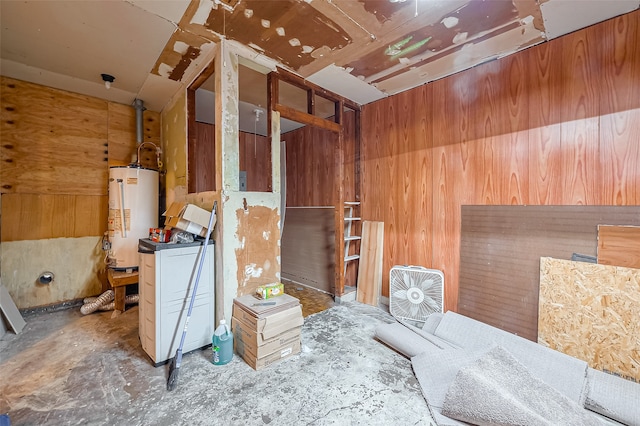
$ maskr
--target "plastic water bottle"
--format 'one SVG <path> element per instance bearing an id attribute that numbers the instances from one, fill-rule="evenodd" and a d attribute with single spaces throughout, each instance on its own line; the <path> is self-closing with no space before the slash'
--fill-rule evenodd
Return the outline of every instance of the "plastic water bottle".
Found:
<path id="1" fill-rule="evenodd" d="M 231 361 L 233 357 L 233 335 L 231 332 L 224 319 L 221 319 L 219 325 L 215 330 L 212 338 L 213 358 L 213 365 L 224 365 Z"/>

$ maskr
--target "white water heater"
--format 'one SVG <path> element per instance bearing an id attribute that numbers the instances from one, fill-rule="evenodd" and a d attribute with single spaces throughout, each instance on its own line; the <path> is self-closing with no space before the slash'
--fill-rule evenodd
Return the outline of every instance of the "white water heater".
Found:
<path id="1" fill-rule="evenodd" d="M 120 167 L 109 167 L 109 185 L 108 189 L 109 199 L 108 232 L 111 247 L 109 253 L 109 266 L 118 270 L 133 269 L 138 268 L 138 247 L 139 239 L 148 238 L 150 228 L 158 227 L 159 181 L 159 173 L 154 170 L 131 166 L 124 166 Z"/>

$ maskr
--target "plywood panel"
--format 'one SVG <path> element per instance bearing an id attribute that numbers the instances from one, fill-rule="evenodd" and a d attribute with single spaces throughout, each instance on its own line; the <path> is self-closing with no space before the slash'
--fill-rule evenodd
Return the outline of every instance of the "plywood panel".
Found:
<path id="1" fill-rule="evenodd" d="M 602 264 L 635 268 L 640 268 L 640 227 L 628 226 L 620 226 L 598 225 L 598 240 L 597 263 Z"/>
<path id="2" fill-rule="evenodd" d="M 474 159 L 481 155 L 478 150 L 480 145 L 476 140 L 476 127 L 472 125 L 473 105 L 478 95 L 475 73 L 462 73 L 433 84 L 434 107 L 438 99 L 442 104 L 440 108 L 434 108 L 433 142 L 434 146 L 433 163 L 433 189 L 432 193 L 434 209 L 433 216 L 433 268 L 442 270 L 445 276 L 444 304 L 445 310 L 457 310 L 460 238 L 461 204 L 475 204 L 476 188 L 477 163 Z"/>
<path id="3" fill-rule="evenodd" d="M 368 206 L 363 212 L 363 219 L 385 222 L 385 250 L 383 268 L 383 296 L 388 297 L 388 272 L 394 264 L 411 264 L 431 266 L 432 256 L 430 240 L 431 236 L 432 206 L 430 190 L 433 178 L 430 123 L 432 114 L 428 107 L 431 102 L 431 95 L 426 86 L 377 103 L 363 115 L 362 129 L 363 141 L 362 161 L 363 203 Z"/>
<path id="4" fill-rule="evenodd" d="M 2 77 L 2 106 L 1 117 L 2 145 L 0 149 L 3 165 L 0 171 L 1 192 L 28 193 L 106 195 L 107 187 L 107 102 L 89 97 Z"/>
<path id="5" fill-rule="evenodd" d="M 240 170 L 247 172 L 247 191 L 252 191 L 267 192 L 271 191 L 271 152 L 267 137 L 243 132 L 239 132 L 240 160 Z"/>
<path id="6" fill-rule="evenodd" d="M 631 224 L 640 225 L 640 206 L 615 207 L 611 206 L 462 206 L 462 218 L 458 312 L 465 315 L 532 340 L 537 339 L 539 268 L 539 258 L 547 256 L 569 260 L 574 252 L 594 256 L 596 252 L 597 238 L 597 226 L 604 220 L 613 224 Z"/>
<path id="7" fill-rule="evenodd" d="M 61 195 L 15 194 L 2 194 L 2 241 L 12 241 L 31 240 L 69 237 L 100 236 L 106 231 L 107 223 L 108 200 L 106 196 Z"/>
<path id="8" fill-rule="evenodd" d="M 600 97 L 600 115 L 605 116 L 609 114 L 640 108 L 640 87 L 637 83 L 640 76 L 640 13 L 636 11 L 604 22 L 593 27 L 588 31 L 595 33 L 597 38 L 605 46 L 600 51 L 599 63 L 607 65 L 601 68 L 602 73 L 597 80 Z"/>
<path id="9" fill-rule="evenodd" d="M 334 181 L 335 169 L 333 159 L 333 150 L 337 141 L 337 135 L 333 132 L 306 126 L 285 134 L 281 137 L 286 143 L 286 149 L 287 167 L 286 172 L 287 192 L 287 206 L 291 207 L 310 206 L 323 206 L 334 205 Z"/>
<path id="10" fill-rule="evenodd" d="M 561 125 L 562 89 L 562 62 L 557 59 L 562 56 L 562 45 L 561 40 L 552 40 L 522 53 L 527 60 L 529 103 L 529 147 L 528 156 L 530 164 L 529 169 L 529 198 L 531 204 L 540 205 L 548 205 L 559 204 L 563 202 L 563 188 L 559 183 L 562 179 L 563 172 L 561 152 Z"/>
<path id="11" fill-rule="evenodd" d="M 109 166 L 124 166 L 130 164 L 135 160 L 137 153 L 136 111 L 134 107 L 110 102 L 108 105 L 108 146 Z M 143 113 L 143 142 L 151 142 L 160 148 L 160 114 L 156 112 L 145 110 Z M 142 145 L 140 162 L 143 167 L 157 169 L 156 150 L 150 145 Z"/>
<path id="12" fill-rule="evenodd" d="M 599 36 L 607 41 L 607 46 L 602 51 L 602 59 L 599 63 L 601 67 L 600 74 L 602 78 L 598 79 L 600 95 L 600 142 L 602 161 L 602 177 L 608 198 L 604 202 L 617 205 L 640 204 L 640 170 L 637 166 L 640 161 L 640 149 L 637 142 L 640 138 L 640 130 L 637 124 L 640 119 L 640 48 L 640 20 L 636 14 L 624 15 L 606 22 L 593 29 Z"/>
<path id="13" fill-rule="evenodd" d="M 194 130 L 195 136 L 189 140 L 188 155 L 189 177 L 189 192 L 201 192 L 210 191 L 215 188 L 215 126 L 210 124 L 201 122 L 194 122 Z"/>
<path id="14" fill-rule="evenodd" d="M 577 31 L 562 38 L 563 62 L 561 126 L 561 141 L 563 180 L 562 184 L 563 194 L 562 204 L 573 204 L 592 205 L 602 203 L 601 172 L 599 161 L 599 141 L 598 137 L 599 115 L 599 94 L 596 83 L 601 71 L 599 59 L 602 46 L 593 31 Z"/>
<path id="15" fill-rule="evenodd" d="M 551 348 L 586 361 L 590 367 L 619 375 L 640 382 L 640 351 L 636 337 L 640 335 L 640 323 L 637 319 L 640 315 L 640 269 L 590 264 L 543 257 L 540 261 L 540 301 L 539 305 L 538 342 Z"/>
<path id="16" fill-rule="evenodd" d="M 281 242 L 281 254 L 282 262 L 281 273 L 282 279 L 306 285 L 329 293 L 334 294 L 334 260 L 335 246 L 334 207 L 290 207 L 286 210 Z"/>
<path id="17" fill-rule="evenodd" d="M 133 157 L 136 153 L 136 124 L 135 111 L 132 107 L 114 103 L 108 103 L 108 144 L 109 166 L 124 166 L 129 164 L 133 161 Z"/>
<path id="18" fill-rule="evenodd" d="M 364 221 L 362 227 L 362 238 L 358 273 L 357 292 L 357 301 L 361 303 L 377 306 L 383 277 L 384 226 L 384 222 Z"/>
<path id="19" fill-rule="evenodd" d="M 598 79 L 600 98 L 600 127 L 599 140 L 607 142 L 600 145 L 600 159 L 602 166 L 602 178 L 604 187 L 603 202 L 616 205 L 640 204 L 640 180 L 640 149 L 637 142 L 640 138 L 640 130 L 637 124 L 640 119 L 640 82 L 640 19 L 637 13 L 622 16 L 604 23 L 594 29 L 601 38 L 607 40 L 607 47 L 601 51 L 603 63 L 612 65 L 602 69 L 602 76 Z"/>

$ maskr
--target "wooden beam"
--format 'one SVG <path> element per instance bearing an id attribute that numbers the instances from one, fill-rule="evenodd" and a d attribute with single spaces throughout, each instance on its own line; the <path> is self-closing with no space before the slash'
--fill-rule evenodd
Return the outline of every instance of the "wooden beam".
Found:
<path id="1" fill-rule="evenodd" d="M 382 282 L 383 253 L 384 231 L 384 222 L 376 221 L 364 221 L 362 224 L 362 235 L 359 264 L 356 294 L 356 300 L 361 303 L 377 306 Z"/>
<path id="2" fill-rule="evenodd" d="M 343 132 L 339 132 L 338 141 L 334 149 L 334 166 L 335 170 L 334 187 L 335 223 L 335 296 L 341 296 L 344 294 L 345 282 L 344 268 L 345 256 L 344 233 L 344 190 L 343 186 L 344 176 L 344 141 Z"/>
<path id="3" fill-rule="evenodd" d="M 312 89 L 308 90 L 307 91 L 307 112 L 312 115 L 315 115 L 315 91 Z"/>
<path id="4" fill-rule="evenodd" d="M 276 104 L 274 110 L 278 111 L 281 115 L 281 118 L 285 118 L 305 124 L 328 130 L 335 132 L 341 132 L 341 125 L 336 123 L 295 109 L 281 104 Z"/>
<path id="5" fill-rule="evenodd" d="M 198 75 L 198 76 L 189 86 L 188 88 L 195 91 L 197 89 L 208 80 L 210 76 L 214 74 L 215 68 L 214 60 Z"/>
<path id="6" fill-rule="evenodd" d="M 354 195 L 356 201 L 361 201 L 361 164 L 360 160 L 361 152 L 361 111 L 355 111 L 355 126 L 354 130 L 355 134 L 354 161 Z"/>
<path id="7" fill-rule="evenodd" d="M 274 77 L 275 73 L 271 72 L 272 73 L 267 74 L 267 132 L 268 142 L 269 146 L 273 147 L 272 128 L 272 111 L 275 110 L 276 100 L 278 99 L 279 91 L 278 79 Z"/>
<path id="8" fill-rule="evenodd" d="M 303 78 L 284 69 L 278 67 L 277 72 L 278 78 L 286 82 L 305 90 L 312 89 L 317 95 L 334 102 L 342 102 L 347 106 L 353 110 L 360 111 L 360 105 L 350 100 L 310 82 Z"/>
<path id="9" fill-rule="evenodd" d="M 334 112 L 335 110 L 334 117 L 334 121 L 339 124 L 342 125 L 343 121 L 343 116 L 344 104 L 341 100 L 340 102 L 336 102 L 334 105 Z"/>

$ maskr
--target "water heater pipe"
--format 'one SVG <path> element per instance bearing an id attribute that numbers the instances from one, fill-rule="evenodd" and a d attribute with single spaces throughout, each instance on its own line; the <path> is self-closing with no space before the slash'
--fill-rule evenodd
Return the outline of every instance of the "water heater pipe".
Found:
<path id="1" fill-rule="evenodd" d="M 146 109 L 143 104 L 143 100 L 135 98 L 133 105 L 136 110 L 136 139 L 138 144 L 142 143 L 144 138 L 143 135 L 143 113 Z"/>
<path id="2" fill-rule="evenodd" d="M 121 231 L 124 239 L 127 237 L 126 229 L 125 204 L 124 184 L 123 179 L 116 179 L 119 185 L 120 195 L 120 211 L 121 217 L 120 216 Z"/>

